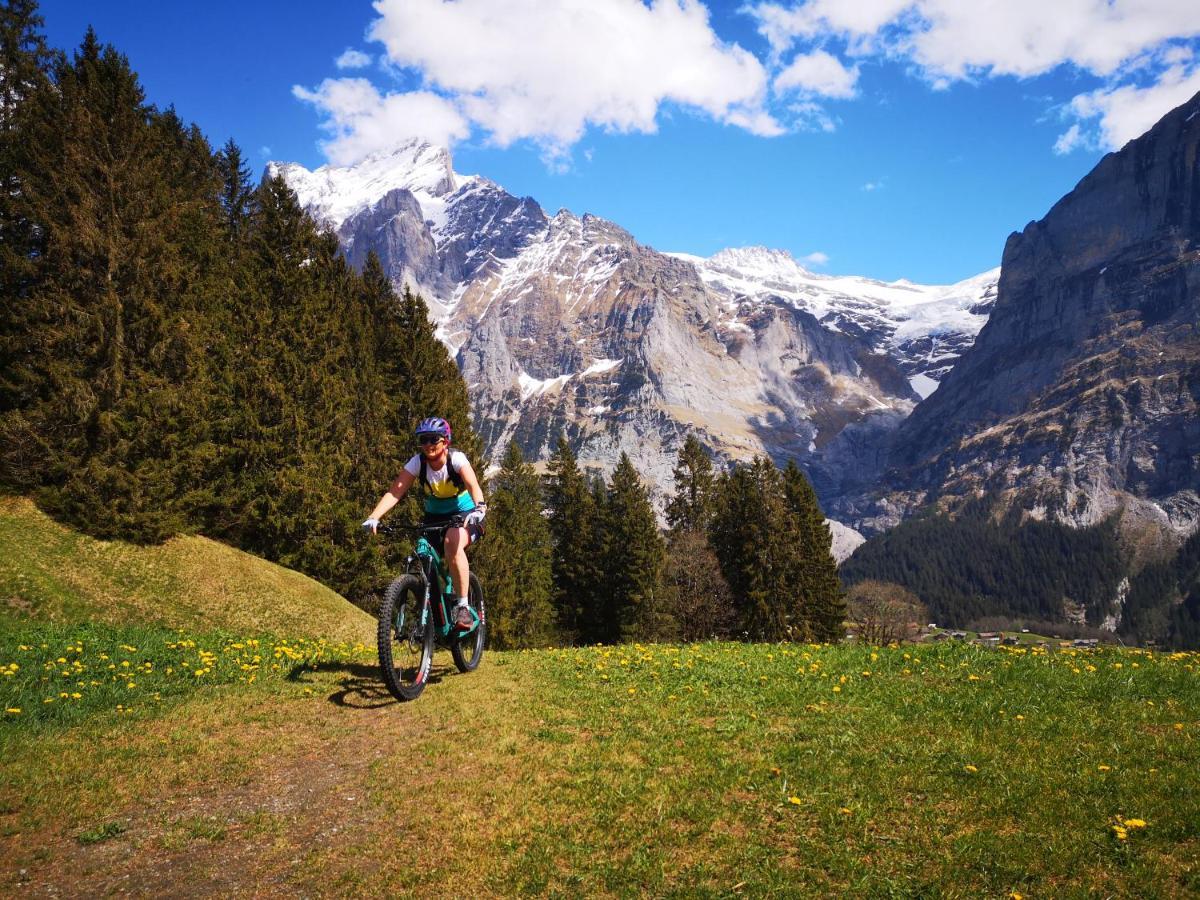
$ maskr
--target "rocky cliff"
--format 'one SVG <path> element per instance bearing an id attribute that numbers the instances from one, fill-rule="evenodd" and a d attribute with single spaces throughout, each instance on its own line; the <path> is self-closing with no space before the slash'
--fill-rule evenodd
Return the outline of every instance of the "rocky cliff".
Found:
<path id="1" fill-rule="evenodd" d="M 1043 218 L 1008 238 L 996 300 L 988 322 L 935 392 L 901 424 L 890 441 L 886 469 L 874 484 L 844 486 L 836 507 L 843 518 L 877 530 L 932 502 L 952 508 L 966 499 L 987 493 L 1031 513 L 1078 525 L 1089 524 L 1124 509 L 1127 527 L 1151 527 L 1187 535 L 1200 524 L 1200 146 L 1200 98 L 1199 94 L 1121 150 L 1109 155 Z"/>
<path id="2" fill-rule="evenodd" d="M 845 431 L 888 433 L 927 395 L 986 320 L 998 273 L 994 271 L 956 286 L 936 287 L 811 274 L 784 253 L 757 248 L 724 251 L 710 259 L 660 253 L 642 245 L 616 223 L 564 211 L 550 217 L 531 198 L 517 198 L 485 178 L 454 174 L 447 151 L 415 143 L 349 168 L 304 169 L 293 164 L 275 164 L 309 210 L 338 234 L 348 258 L 359 265 L 373 250 L 396 286 L 417 289 L 426 297 L 442 338 L 455 353 L 472 395 L 477 425 L 494 459 L 514 439 L 533 460 L 548 456 L 560 432 L 567 434 L 583 464 L 607 471 L 625 450 L 659 492 L 669 488 L 677 447 L 690 429 L 724 459 L 745 459 L 759 452 L 812 463 Z"/>

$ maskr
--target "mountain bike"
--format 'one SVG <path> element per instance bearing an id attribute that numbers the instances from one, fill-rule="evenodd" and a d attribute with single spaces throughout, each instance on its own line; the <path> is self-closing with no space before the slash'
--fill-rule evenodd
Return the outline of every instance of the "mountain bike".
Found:
<path id="1" fill-rule="evenodd" d="M 469 577 L 468 603 L 473 620 L 472 628 L 462 631 L 455 625 L 451 613 L 456 602 L 448 570 L 440 552 L 446 530 L 464 524 L 461 515 L 444 523 L 414 526 L 419 536 L 413 554 L 406 558 L 406 573 L 392 582 L 387 589 L 380 607 L 377 637 L 379 660 L 384 681 L 391 693 L 400 701 L 415 700 L 426 686 L 436 642 L 448 647 L 459 671 L 465 673 L 477 669 L 484 651 L 487 627 L 485 603 L 481 586 L 473 571 Z M 380 531 L 388 534 L 411 529 L 380 526 Z"/>

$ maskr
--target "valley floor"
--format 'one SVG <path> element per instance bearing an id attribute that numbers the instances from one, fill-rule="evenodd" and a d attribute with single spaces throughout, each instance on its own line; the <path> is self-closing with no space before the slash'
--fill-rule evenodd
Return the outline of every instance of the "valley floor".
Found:
<path id="1" fill-rule="evenodd" d="M 458 675 L 446 654 L 438 654 L 432 683 L 418 702 L 399 705 L 381 688 L 369 651 L 361 648 L 254 680 L 210 686 L 126 713 L 104 708 L 74 724 L 10 713 L 0 723 L 0 892 L 25 896 L 388 895 L 641 894 L 827 896 L 1186 896 L 1200 890 L 1200 797 L 1195 790 L 1200 726 L 1200 656 L 1112 650 L 1041 652 L 956 646 L 892 648 L 706 644 L 488 654 L 477 674 Z M 37 671 L 37 649 L 23 643 L 31 660 L 20 671 Z"/>

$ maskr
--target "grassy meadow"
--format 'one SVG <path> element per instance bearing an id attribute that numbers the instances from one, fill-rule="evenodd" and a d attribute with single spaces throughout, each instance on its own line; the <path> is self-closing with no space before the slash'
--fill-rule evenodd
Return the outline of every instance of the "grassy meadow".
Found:
<path id="1" fill-rule="evenodd" d="M 361 645 L 195 638 L 176 633 L 42 625 L 0 642 L 1 744 L 5 773 L 0 793 L 3 884 L 38 894 L 80 885 L 156 894 L 179 878 L 212 884 L 214 892 L 285 890 L 322 895 L 422 894 L 433 885 L 451 885 L 450 894 L 1009 896 L 1188 896 L 1200 888 L 1200 798 L 1195 789 L 1200 702 L 1197 655 L 1114 650 L 1043 652 L 950 645 L 888 648 L 711 644 L 491 653 L 478 673 L 461 677 L 440 653 L 431 686 L 416 704 L 396 705 L 377 684 L 371 652 Z"/>
<path id="2" fill-rule="evenodd" d="M 2 564 L 9 609 L 0 624 L 0 894 L 22 896 L 231 894 L 337 896 L 555 896 L 1188 897 L 1200 893 L 1200 655 L 1125 649 L 982 648 L 955 642 L 894 647 L 724 644 L 625 646 L 487 654 L 479 671 L 463 676 L 440 651 L 429 687 L 416 703 L 397 705 L 380 685 L 370 642 L 353 639 L 362 615 L 343 603 L 344 631 L 291 633 L 274 627 L 276 606 L 302 610 L 313 594 L 265 594 L 260 627 L 253 627 L 251 588 L 226 582 L 248 617 L 236 628 L 222 610 L 174 623 L 110 614 L 123 564 L 137 605 L 161 591 L 173 564 L 143 555 L 164 550 L 111 545 L 89 550 L 103 564 L 48 616 L 52 598 L 13 584 L 50 584 L 54 560 Z M 243 561 L 254 586 L 284 578 Z M 66 554 L 78 553 L 82 539 L 60 534 Z"/>
<path id="3" fill-rule="evenodd" d="M 177 537 L 159 546 L 142 547 L 119 541 L 98 541 L 54 522 L 25 498 L 0 495 L 0 623 L 24 620 L 62 622 L 98 621 L 113 624 L 157 624 L 168 628 L 223 629 L 237 633 L 262 631 L 336 641 L 373 640 L 374 622 L 333 591 L 307 577 L 198 535 Z"/>

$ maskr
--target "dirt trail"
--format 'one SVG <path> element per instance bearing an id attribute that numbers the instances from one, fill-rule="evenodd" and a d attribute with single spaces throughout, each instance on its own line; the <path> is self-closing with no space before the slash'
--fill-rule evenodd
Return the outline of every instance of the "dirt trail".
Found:
<path id="1" fill-rule="evenodd" d="M 452 858 L 456 851 L 476 855 L 505 831 L 494 800 L 518 790 L 531 759 L 495 753 L 529 710 L 520 700 L 527 690 L 507 667 L 486 664 L 470 676 L 460 676 L 439 654 L 434 681 L 416 703 L 395 704 L 366 665 L 303 674 L 315 696 L 283 703 L 251 726 L 205 724 L 205 751 L 214 757 L 202 769 L 224 771 L 222 778 L 184 778 L 177 784 L 146 783 L 114 818 L 126 829 L 113 839 L 82 845 L 78 827 L 54 827 L 1 839 L 0 883 L 25 896 L 106 896 L 122 894 L 163 897 L 288 894 L 305 896 L 422 893 L 447 873 L 465 894 L 481 890 L 488 873 L 480 869 L 465 877 Z M 169 731 L 189 715 L 187 706 L 165 716 L 161 727 Z"/>

